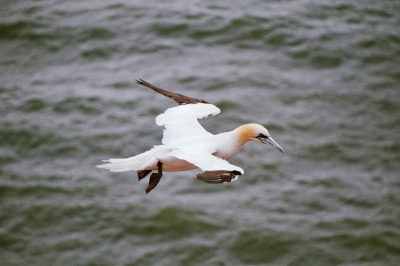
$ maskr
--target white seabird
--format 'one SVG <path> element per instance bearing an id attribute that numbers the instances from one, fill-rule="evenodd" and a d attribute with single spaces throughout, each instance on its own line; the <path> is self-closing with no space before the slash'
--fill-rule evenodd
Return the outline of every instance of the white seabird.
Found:
<path id="1" fill-rule="evenodd" d="M 139 78 L 136 82 L 176 101 L 180 105 L 168 109 L 162 114 L 156 117 L 156 124 L 165 128 L 161 145 L 155 146 L 150 150 L 138 155 L 129 158 L 104 160 L 104 164 L 95 167 L 105 169 L 115 172 L 137 171 L 139 181 L 155 170 L 159 171 L 150 176 L 149 184 L 146 190 L 146 194 L 156 187 L 162 176 L 162 172 L 184 171 L 199 168 L 204 172 L 196 175 L 196 179 L 209 183 L 222 183 L 234 181 L 244 173 L 243 169 L 231 164 L 227 161 L 236 155 L 247 141 L 253 141 L 270 145 L 283 153 L 283 149 L 271 137 L 267 129 L 259 124 L 245 124 L 231 131 L 215 135 L 208 132 L 199 124 L 198 120 L 220 113 L 220 109 L 208 102 L 168 91 L 155 86 Z"/>

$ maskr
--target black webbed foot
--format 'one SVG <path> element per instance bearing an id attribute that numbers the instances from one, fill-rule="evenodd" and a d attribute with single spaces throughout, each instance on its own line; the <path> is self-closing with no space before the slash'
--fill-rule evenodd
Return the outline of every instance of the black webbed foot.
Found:
<path id="1" fill-rule="evenodd" d="M 144 178 L 150 173 L 153 171 L 151 170 L 139 170 L 138 172 L 137 170 L 138 177 L 138 181 L 139 181 Z"/>
<path id="2" fill-rule="evenodd" d="M 158 173 L 154 173 L 150 176 L 149 183 L 149 184 L 145 191 L 147 195 L 150 191 L 156 187 L 160 180 L 163 175 L 162 170 L 162 163 L 160 162 L 159 161 L 157 165 L 158 167 Z"/>

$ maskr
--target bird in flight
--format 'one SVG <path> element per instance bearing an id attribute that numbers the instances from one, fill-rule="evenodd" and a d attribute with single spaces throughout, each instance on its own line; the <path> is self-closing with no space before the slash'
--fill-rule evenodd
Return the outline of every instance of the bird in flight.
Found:
<path id="1" fill-rule="evenodd" d="M 159 88 L 139 78 L 136 82 L 176 101 L 180 105 L 168 109 L 156 117 L 156 124 L 165 128 L 161 145 L 155 146 L 150 150 L 138 155 L 128 158 L 102 160 L 106 163 L 95 167 L 105 169 L 114 172 L 137 171 L 139 181 L 154 171 L 150 176 L 146 194 L 156 187 L 165 172 L 185 171 L 200 168 L 203 172 L 196 175 L 196 179 L 209 183 L 222 183 L 234 181 L 244 173 L 243 169 L 227 162 L 238 153 L 246 142 L 252 141 L 270 145 L 283 153 L 283 150 L 278 143 L 273 140 L 266 128 L 258 124 L 245 124 L 231 131 L 214 135 L 208 132 L 199 124 L 198 120 L 220 113 L 220 109 L 207 101 L 186 96 Z"/>

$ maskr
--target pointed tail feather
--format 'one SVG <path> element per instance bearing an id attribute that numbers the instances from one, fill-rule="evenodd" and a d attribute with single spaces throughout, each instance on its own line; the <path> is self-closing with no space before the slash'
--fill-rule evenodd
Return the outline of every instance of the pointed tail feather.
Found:
<path id="1" fill-rule="evenodd" d="M 151 150 L 133 157 L 121 159 L 114 159 L 102 160 L 107 164 L 98 165 L 95 167 L 108 170 L 112 172 L 122 172 L 131 171 L 148 170 L 154 166 L 156 167 L 158 161 L 154 155 L 153 149 Z"/>

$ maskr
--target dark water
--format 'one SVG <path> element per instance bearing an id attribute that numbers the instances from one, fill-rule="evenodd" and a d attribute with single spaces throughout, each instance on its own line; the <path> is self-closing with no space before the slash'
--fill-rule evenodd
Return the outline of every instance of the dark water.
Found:
<path id="1" fill-rule="evenodd" d="M 400 5 L 398 1 L 149 1 L 49 1 L 18 1 L 4 0 L 0 10 L 0 265 L 400 265 Z M 132 156 L 160 143 L 163 131 L 153 123 L 155 116 L 176 103 L 135 84 L 138 77 L 165 88 L 212 102 L 222 109 L 222 114 L 204 121 L 204 126 L 213 133 L 230 130 L 244 123 L 255 122 L 265 125 L 275 139 L 286 151 L 282 154 L 266 146 L 249 144 L 231 161 L 245 169 L 245 175 L 232 184 L 210 185 L 192 179 L 196 172 L 167 173 L 157 188 L 148 195 L 143 194 L 148 181 L 138 183 L 134 172 L 115 174 L 93 168 L 101 159 Z"/>

